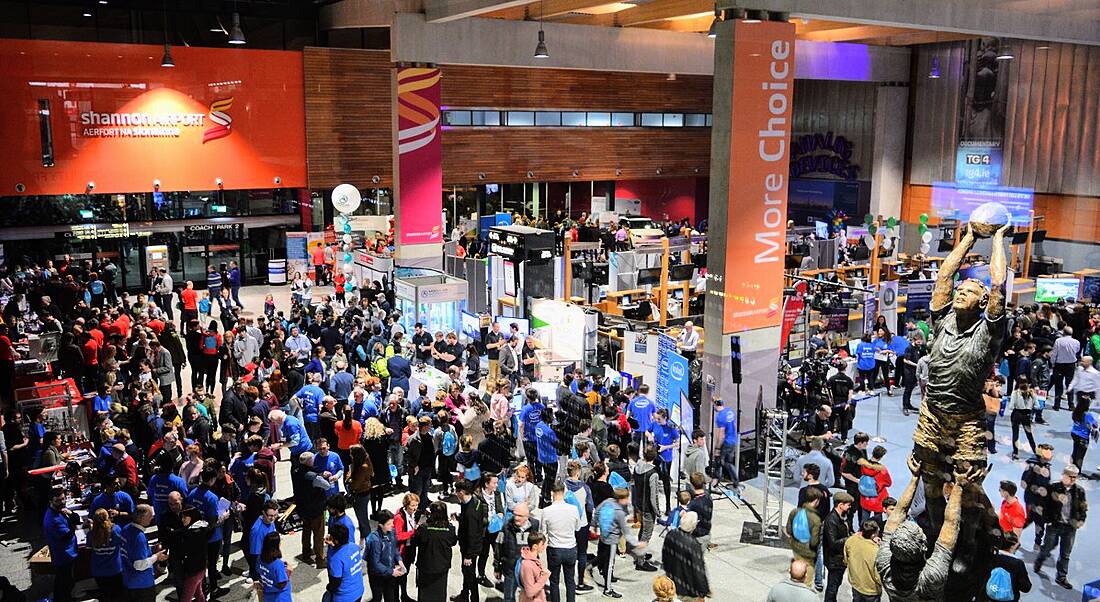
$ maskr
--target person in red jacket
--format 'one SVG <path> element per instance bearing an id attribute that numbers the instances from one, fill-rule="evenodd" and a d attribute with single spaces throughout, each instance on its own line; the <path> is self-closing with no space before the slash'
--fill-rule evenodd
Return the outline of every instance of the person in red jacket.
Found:
<path id="1" fill-rule="evenodd" d="M 889 496 L 888 487 L 892 485 L 892 478 L 887 468 L 880 462 L 887 452 L 883 446 L 876 446 L 872 451 L 871 460 L 860 460 L 861 474 L 861 482 L 866 477 L 871 477 L 874 481 L 877 495 L 873 496 L 864 495 L 864 486 L 860 484 L 861 500 L 860 519 L 861 523 L 869 518 L 879 520 L 884 510 L 883 501 Z"/>
<path id="2" fill-rule="evenodd" d="M 138 472 L 136 462 L 133 457 L 126 453 L 125 445 L 121 443 L 115 443 L 112 447 L 111 453 L 115 461 L 115 466 L 114 470 L 115 474 L 120 480 L 124 479 L 125 483 L 123 489 L 133 497 L 137 496 L 140 485 Z"/>
<path id="3" fill-rule="evenodd" d="M 401 557 L 406 567 L 412 567 L 416 558 L 416 547 L 409 544 L 415 534 L 417 526 L 415 517 L 419 506 L 420 500 L 419 496 L 413 493 L 407 493 L 402 500 L 402 506 L 394 518 L 394 527 Z M 412 600 L 407 591 L 408 571 L 397 578 L 402 602 L 408 602 Z"/>

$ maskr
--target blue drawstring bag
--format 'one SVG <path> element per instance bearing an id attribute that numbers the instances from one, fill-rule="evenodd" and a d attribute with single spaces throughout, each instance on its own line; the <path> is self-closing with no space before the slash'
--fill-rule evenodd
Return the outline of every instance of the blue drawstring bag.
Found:
<path id="1" fill-rule="evenodd" d="M 567 491 L 564 497 L 564 501 L 572 505 L 577 509 L 579 518 L 585 515 L 583 506 L 573 491 Z"/>
<path id="2" fill-rule="evenodd" d="M 997 567 L 992 570 L 986 585 L 986 595 L 991 600 L 999 602 L 1008 602 L 1015 599 L 1011 576 L 1005 568 Z"/>
<path id="3" fill-rule="evenodd" d="M 615 472 L 611 472 L 608 481 L 612 488 L 617 489 L 625 489 L 629 487 L 627 481 L 619 474 Z"/>
<path id="4" fill-rule="evenodd" d="M 792 534 L 795 539 L 802 543 L 809 543 L 811 539 L 811 531 L 809 523 L 807 510 L 804 508 L 799 510 L 794 519 L 792 525 Z"/>
<path id="5" fill-rule="evenodd" d="M 396 479 L 398 478 L 398 471 L 397 467 L 393 464 L 389 464 L 389 469 L 391 478 Z"/>
<path id="6" fill-rule="evenodd" d="M 487 530 L 491 534 L 495 534 L 500 532 L 505 524 L 505 520 L 500 514 L 495 514 L 490 517 Z"/>
<path id="7" fill-rule="evenodd" d="M 864 475 L 859 478 L 858 487 L 859 493 L 864 497 L 869 497 L 873 498 L 878 496 L 878 490 L 876 481 L 871 475 Z"/>
<path id="8" fill-rule="evenodd" d="M 478 464 L 475 463 L 471 466 L 466 468 L 463 475 L 463 478 L 468 481 L 478 481 L 481 477 L 481 470 Z"/>

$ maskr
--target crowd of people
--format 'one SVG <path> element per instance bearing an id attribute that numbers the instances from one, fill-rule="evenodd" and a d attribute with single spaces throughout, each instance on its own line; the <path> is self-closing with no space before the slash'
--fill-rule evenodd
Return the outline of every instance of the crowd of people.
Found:
<path id="1" fill-rule="evenodd" d="M 735 417 L 726 411 L 717 449 L 709 453 L 704 432 L 696 430 L 680 475 L 673 474 L 672 451 L 681 435 L 646 387 L 623 390 L 577 370 L 566 374 L 553 399 L 539 397 L 524 337 L 494 326 L 488 337 L 488 375 L 481 368 L 479 348 L 460 346 L 454 332 L 430 333 L 417 323 L 407 332 L 389 289 L 376 281 L 339 301 L 332 295 L 296 296 L 284 310 L 269 295 L 262 310 L 244 311 L 237 292 L 211 275 L 201 296 L 191 281 L 175 286 L 159 271 L 148 294 L 133 295 L 97 284 L 109 266 L 84 261 L 7 270 L 0 278 L 9 295 L 0 334 L 0 359 L 14 357 L 25 334 L 61 333 L 55 375 L 73 380 L 87 400 L 91 436 L 85 441 L 54 429 L 44 411 L 27 413 L 6 405 L 2 511 L 37 513 L 49 546 L 55 602 L 72 600 L 78 529 L 86 526 L 96 586 L 101 593 L 151 601 L 161 588 L 174 588 L 179 602 L 220 598 L 227 593 L 226 576 L 242 570 L 266 602 L 290 600 L 295 566 L 310 564 L 327 574 L 327 591 L 335 602 L 403 599 L 444 600 L 455 544 L 460 552 L 461 592 L 451 600 L 478 601 L 484 588 L 502 589 L 505 600 L 560 600 L 597 588 L 614 599 L 619 549 L 629 553 L 634 571 L 657 572 L 657 560 L 684 602 L 710 594 L 704 563 L 712 521 L 710 462 L 725 460 L 727 481 L 737 482 L 730 458 L 737 438 Z M 449 374 L 450 382 L 440 390 L 409 389 L 412 366 L 427 363 Z M 292 564 L 281 558 L 285 532 L 300 529 L 302 552 Z M 645 551 L 658 523 L 669 528 L 660 560 Z M 276 466 L 289 464 L 291 489 L 280 488 Z M 80 446 L 92 451 L 87 464 L 71 462 Z M 383 508 L 384 499 L 401 499 L 396 513 Z M 28 470 L 62 467 L 61 471 L 33 475 Z M 246 568 L 232 561 L 242 552 Z"/>
<path id="2" fill-rule="evenodd" d="M 1013 593 L 1007 598 L 979 598 L 1016 600 L 1033 587 L 1024 562 L 1016 556 L 1026 528 L 1033 527 L 1032 573 L 1042 576 L 1043 566 L 1058 547 L 1055 584 L 1070 590 L 1069 567 L 1076 533 L 1085 523 L 1088 510 L 1085 491 L 1077 482 L 1085 473 L 1084 458 L 1100 427 L 1090 409 L 1100 388 L 1100 373 L 1093 364 L 1100 355 L 1100 317 L 1080 303 L 1022 306 L 1009 315 L 999 364 L 984 384 L 987 451 L 998 454 L 997 419 L 1006 416 L 1011 426 L 1009 460 L 1020 461 L 1021 432 L 1030 452 L 1018 481 L 987 483 L 986 492 L 1001 505 L 990 511 L 999 537 L 984 587 L 996 585 Z M 776 586 L 772 600 L 816 600 L 808 587 L 824 593 L 826 602 L 835 601 L 847 570 L 854 600 L 878 600 L 885 592 L 890 599 L 906 599 L 906 589 L 885 582 L 875 564 L 888 550 L 891 517 L 898 516 L 894 529 L 906 518 L 925 531 L 925 541 L 932 542 L 934 536 L 914 461 L 911 488 L 897 499 L 889 494 L 895 480 L 882 462 L 888 450 L 882 446 L 871 447 L 869 434 L 857 431 L 848 443 L 856 406 L 853 399 L 863 391 L 895 396 L 894 388 L 902 388 L 902 413 L 919 412 L 911 394 L 918 389 L 923 393 L 928 384 L 929 328 L 922 320 L 908 320 L 904 334 L 893 334 L 881 315 L 873 328 L 855 346 L 852 356 L 859 374 L 854 380 L 842 369 L 827 379 L 822 395 L 814 396 L 811 388 L 792 377 L 788 386 L 807 403 L 819 403 L 805 421 L 804 435 L 809 451 L 799 458 L 794 469 L 801 482 L 797 507 L 789 514 L 786 528 L 794 558 L 790 569 L 792 580 Z M 1032 424 L 1047 424 L 1043 412 L 1070 411 L 1070 429 L 1060 450 L 1071 459 L 1059 472 L 1053 465 L 1055 442 L 1037 440 Z M 830 343 L 817 335 L 810 342 L 824 358 Z M 950 501 L 951 487 L 943 493 Z"/>

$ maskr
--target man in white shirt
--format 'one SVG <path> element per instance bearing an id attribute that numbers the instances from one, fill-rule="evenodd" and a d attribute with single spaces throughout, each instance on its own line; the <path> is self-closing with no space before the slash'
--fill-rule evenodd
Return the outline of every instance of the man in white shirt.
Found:
<path id="1" fill-rule="evenodd" d="M 312 344 L 308 338 L 301 334 L 297 326 L 291 327 L 291 336 L 287 338 L 284 344 L 285 349 L 295 354 L 298 361 L 303 363 L 308 362 L 312 348 Z"/>
<path id="2" fill-rule="evenodd" d="M 577 507 L 564 501 L 566 486 L 560 480 L 552 486 L 552 504 L 543 509 L 541 529 L 547 536 L 547 557 L 550 573 L 550 602 L 560 602 L 559 578 L 564 571 L 567 602 L 574 602 L 576 591 L 576 567 L 577 557 L 576 534 L 583 526 Z"/>
<path id="3" fill-rule="evenodd" d="M 1093 364 L 1093 358 L 1087 355 L 1081 358 L 1080 366 L 1077 369 L 1074 376 L 1067 389 L 1071 400 L 1074 393 L 1082 393 L 1091 395 L 1094 399 L 1100 395 L 1100 372 Z M 1070 403 L 1070 409 L 1074 405 Z"/>
<path id="4" fill-rule="evenodd" d="M 1074 369 L 1080 356 L 1080 342 L 1073 337 L 1073 329 L 1067 325 L 1063 330 L 1063 334 L 1054 342 L 1051 354 L 1051 361 L 1053 365 L 1053 384 L 1055 399 L 1053 409 L 1056 411 L 1061 409 L 1060 405 L 1065 385 L 1069 383 L 1074 376 Z M 1072 408 L 1072 403 L 1068 404 Z"/>
<path id="5" fill-rule="evenodd" d="M 684 328 L 677 337 L 677 346 L 680 352 L 689 362 L 695 359 L 699 340 L 699 333 L 694 328 L 693 321 L 688 321 L 684 323 Z"/>

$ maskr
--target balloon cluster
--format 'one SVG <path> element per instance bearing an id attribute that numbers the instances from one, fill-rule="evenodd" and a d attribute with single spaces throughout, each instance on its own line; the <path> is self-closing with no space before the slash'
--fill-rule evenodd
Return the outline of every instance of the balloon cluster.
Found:
<path id="1" fill-rule="evenodd" d="M 890 217 L 886 220 L 885 227 L 882 229 L 883 237 L 881 244 L 882 248 L 889 250 L 893 248 L 899 236 L 899 223 L 896 217 Z M 864 242 L 868 248 L 874 248 L 876 236 L 879 231 L 879 225 L 875 222 L 874 218 L 871 214 L 867 214 L 864 219 L 864 223 L 867 228 L 868 232 L 864 237 Z"/>
<path id="2" fill-rule="evenodd" d="M 933 235 L 930 231 L 927 224 L 929 219 L 928 213 L 922 213 L 919 218 L 919 222 L 918 230 L 921 238 L 920 253 L 926 255 L 930 252 L 930 244 L 933 239 Z"/>
<path id="3" fill-rule="evenodd" d="M 333 206 L 337 210 L 338 214 L 334 221 L 334 227 L 341 242 L 342 255 L 341 268 L 346 277 L 343 289 L 347 292 L 354 290 L 354 284 L 351 277 L 354 267 L 352 249 L 352 228 L 350 220 L 351 215 L 359 206 L 361 202 L 361 196 L 357 188 L 349 184 L 341 184 L 334 189 L 332 195 Z"/>

